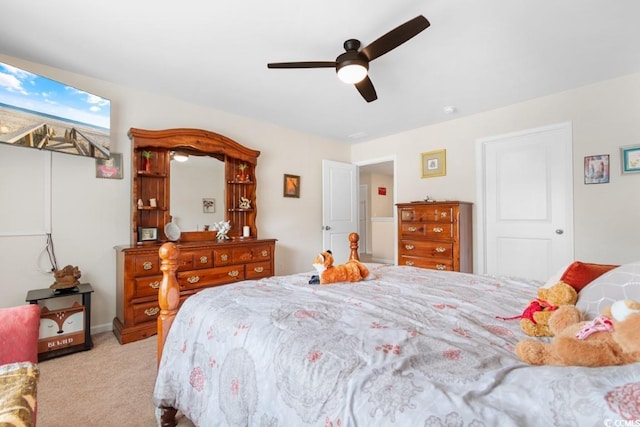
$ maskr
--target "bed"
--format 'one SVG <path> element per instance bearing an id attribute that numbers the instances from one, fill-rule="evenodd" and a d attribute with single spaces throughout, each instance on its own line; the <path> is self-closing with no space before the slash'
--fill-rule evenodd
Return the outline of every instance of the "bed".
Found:
<path id="1" fill-rule="evenodd" d="M 475 426 L 605 426 L 608 420 L 637 420 L 640 416 L 640 364 L 598 368 L 530 366 L 520 362 L 512 352 L 516 343 L 526 337 L 516 322 L 496 318 L 520 313 L 542 284 L 515 278 L 485 276 L 369 263 L 373 280 L 327 285 L 309 285 L 312 272 L 253 280 L 206 289 L 188 298 L 178 312 L 175 276 L 177 250 L 172 243 L 161 248 L 164 276 L 160 291 L 161 314 L 159 320 L 158 350 L 159 364 L 153 399 L 164 427 L 174 425 L 177 409 L 198 426 Z M 588 290 L 592 300 L 583 303 L 590 311 L 607 302 L 599 291 Z M 640 262 L 619 280 L 635 281 L 634 290 L 640 286 Z M 612 291 L 627 295 L 632 286 L 617 286 L 607 282 Z M 357 257 L 357 235 L 352 242 L 352 257 Z M 601 277 L 605 283 L 608 276 L 621 273 L 615 269 Z"/>

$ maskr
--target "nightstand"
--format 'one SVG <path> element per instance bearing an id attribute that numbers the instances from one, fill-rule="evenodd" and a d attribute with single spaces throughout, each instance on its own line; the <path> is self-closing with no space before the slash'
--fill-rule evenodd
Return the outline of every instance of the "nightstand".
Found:
<path id="1" fill-rule="evenodd" d="M 66 292 L 56 292 L 50 288 L 31 290 L 27 293 L 26 301 L 33 305 L 46 300 L 82 295 L 82 306 L 77 303 L 70 307 L 61 309 L 50 310 L 46 307 L 41 307 L 40 332 L 38 346 L 38 360 L 41 361 L 76 352 L 90 350 L 93 345 L 90 332 L 91 312 L 91 295 L 94 291 L 90 283 L 78 284 L 77 290 Z"/>

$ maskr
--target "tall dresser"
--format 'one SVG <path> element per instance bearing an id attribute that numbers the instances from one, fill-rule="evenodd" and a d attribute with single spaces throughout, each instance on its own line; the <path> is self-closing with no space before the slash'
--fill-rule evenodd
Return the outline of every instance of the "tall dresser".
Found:
<path id="1" fill-rule="evenodd" d="M 398 264 L 439 270 L 456 271 L 473 273 L 472 234 L 472 204 L 467 202 L 453 201 L 447 202 L 417 202 L 397 204 L 398 214 Z"/>

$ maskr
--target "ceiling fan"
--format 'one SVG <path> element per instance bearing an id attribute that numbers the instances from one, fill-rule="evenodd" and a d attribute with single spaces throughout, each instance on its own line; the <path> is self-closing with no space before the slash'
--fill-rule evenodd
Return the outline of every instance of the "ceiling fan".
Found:
<path id="1" fill-rule="evenodd" d="M 415 36 L 430 26 L 429 22 L 424 16 L 420 15 L 388 32 L 360 50 L 361 42 L 355 39 L 350 39 L 344 42 L 344 48 L 346 52 L 338 56 L 335 61 L 316 61 L 269 63 L 267 68 L 335 68 L 339 78 L 346 83 L 354 84 L 359 92 L 368 103 L 377 99 L 376 90 L 367 74 L 370 62 L 394 49 Z"/>

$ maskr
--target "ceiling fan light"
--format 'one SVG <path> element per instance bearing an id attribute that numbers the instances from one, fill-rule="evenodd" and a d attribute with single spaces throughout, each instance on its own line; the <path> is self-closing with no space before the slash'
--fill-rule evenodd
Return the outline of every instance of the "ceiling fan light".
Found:
<path id="1" fill-rule="evenodd" d="M 339 79 L 345 83 L 350 84 L 354 84 L 359 82 L 363 80 L 367 75 L 367 68 L 361 64 L 357 63 L 353 63 L 342 66 L 337 71 Z"/>

